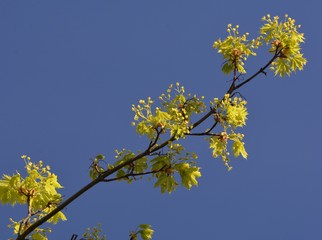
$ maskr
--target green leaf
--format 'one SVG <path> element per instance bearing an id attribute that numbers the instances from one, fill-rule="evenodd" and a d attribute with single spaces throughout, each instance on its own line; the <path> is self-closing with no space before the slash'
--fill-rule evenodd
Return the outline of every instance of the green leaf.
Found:
<path id="1" fill-rule="evenodd" d="M 243 158 L 247 159 L 248 154 L 247 153 L 244 146 L 244 143 L 238 140 L 235 140 L 232 146 L 233 153 L 235 157 L 237 157 L 241 154 L 243 157 Z"/>
<path id="2" fill-rule="evenodd" d="M 98 160 L 104 160 L 105 158 L 105 156 L 101 154 L 98 154 L 95 158 Z"/>
<path id="3" fill-rule="evenodd" d="M 27 197 L 20 193 L 20 188 L 22 184 L 21 178 L 19 173 L 16 174 L 12 176 L 7 175 L 3 175 L 3 177 L 0 181 L 0 202 L 3 204 L 10 204 L 13 206 L 18 203 L 21 204 L 25 204 L 27 201 Z"/>
<path id="4" fill-rule="evenodd" d="M 59 220 L 60 222 L 60 220 L 62 221 L 66 221 L 67 219 L 65 215 L 61 212 L 58 212 L 58 213 L 53 216 L 53 217 L 48 220 L 48 222 L 50 222 L 54 224 L 57 224 Z"/>
<path id="5" fill-rule="evenodd" d="M 198 181 L 195 179 L 201 177 L 200 168 L 194 166 L 190 166 L 190 164 L 186 163 L 176 164 L 175 168 L 179 173 L 181 177 L 182 183 L 182 185 L 188 189 L 191 189 L 192 186 L 198 186 Z"/>
<path id="6" fill-rule="evenodd" d="M 42 233 L 36 232 L 38 233 L 34 233 L 31 235 L 31 239 L 34 240 L 47 240 L 48 238 Z"/>
<path id="7" fill-rule="evenodd" d="M 138 232 L 143 240 L 148 240 L 152 239 L 152 234 L 153 236 L 154 231 L 151 227 L 151 225 L 147 224 L 142 224 L 138 226 L 142 229 L 138 231 Z"/>
<path id="8" fill-rule="evenodd" d="M 223 65 L 222 69 L 223 73 L 228 74 L 230 74 L 233 70 L 233 65 L 228 62 L 227 62 Z"/>
<path id="9" fill-rule="evenodd" d="M 166 192 L 170 193 L 174 191 L 178 184 L 175 180 L 172 174 L 170 175 L 167 174 L 163 172 L 161 172 L 157 177 L 158 180 L 157 181 L 154 185 L 155 189 L 156 187 L 160 187 L 161 189 L 161 193 L 165 193 Z"/>

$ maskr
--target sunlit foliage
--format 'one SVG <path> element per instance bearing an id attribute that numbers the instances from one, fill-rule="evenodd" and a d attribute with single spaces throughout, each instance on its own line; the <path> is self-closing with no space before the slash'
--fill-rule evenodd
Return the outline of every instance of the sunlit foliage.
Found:
<path id="1" fill-rule="evenodd" d="M 302 69 L 307 62 L 301 51 L 301 45 L 304 41 L 304 34 L 297 31 L 301 25 L 295 25 L 295 20 L 286 15 L 282 21 L 277 17 L 267 15 L 262 18 L 264 24 L 260 29 L 258 37 L 248 41 L 249 33 L 239 34 L 239 25 L 228 24 L 228 35 L 224 40 L 220 38 L 214 42 L 213 46 L 223 58 L 222 70 L 223 74 L 232 74 L 229 88 L 222 98 L 213 98 L 208 108 L 203 96 L 199 97 L 195 94 L 186 93 L 184 86 L 178 83 L 170 85 L 166 92 L 161 94 L 158 99 L 159 103 L 150 97 L 145 100 L 139 100 L 137 104 L 133 104 L 134 120 L 132 124 L 139 135 L 146 137 L 148 142 L 145 150 L 132 151 L 127 149 L 117 150 L 114 162 L 109 156 L 109 161 L 105 161 L 105 155 L 99 154 L 93 158 L 89 173 L 92 182 L 87 185 L 88 189 L 76 193 L 70 202 L 74 200 L 97 183 L 117 181 L 131 183 L 148 175 L 155 188 L 159 188 L 162 193 L 173 193 L 180 185 L 189 190 L 193 187 L 198 185 L 198 180 L 202 174 L 197 159 L 197 153 L 185 152 L 184 141 L 187 137 L 201 137 L 210 146 L 213 158 L 221 158 L 228 170 L 232 169 L 230 156 L 247 158 L 248 154 L 245 147 L 244 136 L 241 130 L 246 124 L 248 113 L 245 99 L 237 90 L 260 74 L 266 74 L 265 69 L 270 68 L 276 75 L 283 76 Z M 11 219 L 10 227 L 19 240 L 29 237 L 33 240 L 46 240 L 51 228 L 40 228 L 35 224 L 42 220 L 54 224 L 61 220 L 65 221 L 66 217 L 61 211 L 63 207 L 62 197 L 58 190 L 63 187 L 58 183 L 57 176 L 50 172 L 50 166 L 44 166 L 42 160 L 35 164 L 27 155 L 21 156 L 25 162 L 26 176 L 22 177 L 18 172 L 12 175 L 4 174 L 0 182 L 0 203 L 14 205 L 19 204 L 27 206 L 27 215 L 19 221 Z M 256 50 L 264 44 L 269 45 L 268 53 L 272 55 L 271 59 L 254 74 L 245 79 L 247 58 L 256 55 Z M 141 224 L 137 229 L 129 234 L 130 240 L 150 240 L 154 232 L 149 224 Z M 84 239 L 103 240 L 107 237 L 101 235 L 102 231 L 100 225 L 86 231 L 83 235 Z M 201 125 L 211 124 L 202 130 L 198 131 Z M 70 203 L 66 200 L 66 206 Z M 42 217 L 48 216 L 48 220 Z M 54 209 L 58 211 L 52 213 Z"/>
<path id="2" fill-rule="evenodd" d="M 2 204 L 10 204 L 13 206 L 17 204 L 27 205 L 28 209 L 28 213 L 26 217 L 19 221 L 17 221 L 10 219 L 11 223 L 9 227 L 13 228 L 14 233 L 18 234 L 22 232 L 39 219 L 50 212 L 62 201 L 62 197 L 57 190 L 62 187 L 58 181 L 57 175 L 50 172 L 50 166 L 44 166 L 42 160 L 34 164 L 29 156 L 23 155 L 21 158 L 25 161 L 26 177 L 22 177 L 18 172 L 12 175 L 4 175 L 0 181 L 0 200 Z M 51 232 L 50 228 L 45 229 L 37 228 L 32 235 L 32 239 L 46 239 L 46 233 Z M 67 220 L 65 216 L 61 211 L 48 220 L 49 223 L 55 224 L 60 220 Z"/>

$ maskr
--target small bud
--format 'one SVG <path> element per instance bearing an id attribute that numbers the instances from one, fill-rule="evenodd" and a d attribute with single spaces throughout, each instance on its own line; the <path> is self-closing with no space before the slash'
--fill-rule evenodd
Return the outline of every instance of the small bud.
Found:
<path id="1" fill-rule="evenodd" d="M 276 41 L 275 39 L 272 43 L 271 41 L 271 44 L 277 47 L 282 47 L 282 42 L 281 41 L 276 39 Z"/>
<path id="2" fill-rule="evenodd" d="M 235 48 L 232 50 L 232 54 L 237 57 L 241 55 L 243 52 L 244 51 Z"/>

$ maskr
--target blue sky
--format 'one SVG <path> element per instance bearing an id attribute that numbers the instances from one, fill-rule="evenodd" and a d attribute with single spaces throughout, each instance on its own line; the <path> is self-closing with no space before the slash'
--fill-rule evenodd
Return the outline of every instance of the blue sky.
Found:
<path id="1" fill-rule="evenodd" d="M 233 169 L 229 174 L 219 159 L 213 159 L 207 143 L 201 139 L 188 139 L 185 144 L 188 150 L 197 152 L 203 175 L 199 182 L 199 187 L 188 190 L 181 188 L 171 194 L 162 194 L 148 181 L 137 181 L 130 185 L 119 183 L 99 184 L 65 209 L 68 221 L 54 226 L 50 239 L 69 239 L 73 233 L 82 234 L 86 228 L 101 222 L 109 240 L 128 239 L 128 231 L 143 223 L 150 223 L 155 231 L 154 239 L 214 239 L 227 240 L 240 239 L 251 240 L 308 239 L 313 240 L 322 238 L 322 131 L 321 84 L 319 71 L 321 64 L 320 2 L 305 4 L 301 1 L 222 1 L 148 1 L 0 1 L 0 8 L 0 84 L 0 167 L 1 173 L 13 174 L 16 170 L 23 172 L 23 164 L 19 155 L 28 154 L 36 161 L 41 159 L 52 167 L 64 188 L 61 192 L 66 198 L 89 182 L 88 170 L 91 158 L 99 153 L 105 154 L 108 161 L 113 161 L 115 149 L 127 148 L 133 150 L 144 149 L 148 142 L 142 137 L 137 136 L 131 124 L 132 119 L 131 104 L 149 96 L 155 99 L 172 83 L 181 82 L 188 92 L 204 95 L 207 102 L 214 97 L 221 97 L 227 91 L 229 78 L 220 72 L 222 59 L 211 46 L 218 37 L 225 37 L 227 23 L 240 24 L 240 32 L 249 32 L 255 38 L 261 24 L 261 17 L 267 14 L 283 16 L 286 12 L 301 25 L 306 38 L 303 51 L 308 61 L 305 71 L 280 79 L 269 73 L 267 77 L 261 76 L 240 90 L 248 101 L 249 119 L 246 127 L 242 129 L 249 155 L 248 160 L 236 159 L 232 161 Z M 0 235 L 2 240 L 11 237 L 11 232 L 6 228 L 9 217 L 20 218 L 27 212 L 25 207 L 1 206 L 0 225 Z M 249 73 L 257 71 L 270 57 L 260 51 L 258 58 L 250 58 L 247 67 Z"/>

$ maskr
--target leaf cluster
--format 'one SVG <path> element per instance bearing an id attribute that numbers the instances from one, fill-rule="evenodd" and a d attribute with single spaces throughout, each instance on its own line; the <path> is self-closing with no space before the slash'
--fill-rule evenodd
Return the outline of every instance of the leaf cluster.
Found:
<path id="1" fill-rule="evenodd" d="M 34 222 L 51 212 L 62 200 L 62 196 L 57 190 L 63 187 L 59 183 L 56 175 L 50 172 L 50 166 L 44 166 L 42 161 L 35 163 L 32 162 L 30 157 L 23 155 L 22 158 L 25 161 L 26 177 L 24 178 L 18 173 L 11 175 L 4 174 L 0 182 L 0 202 L 3 204 L 10 204 L 13 206 L 17 204 L 26 205 L 28 206 L 28 215 L 21 221 L 16 221 L 10 219 L 11 223 L 9 226 L 13 229 L 15 234 L 20 234 Z M 32 235 L 32 239 L 46 239 L 46 232 L 50 232 L 50 229 L 42 229 L 38 228 Z M 61 211 L 48 220 L 48 222 L 55 224 L 60 220 L 66 221 L 65 216 Z"/>
<path id="2" fill-rule="evenodd" d="M 230 74 L 231 72 L 235 70 L 243 74 L 247 73 L 244 67 L 244 63 L 250 55 L 257 56 L 253 49 L 257 49 L 261 44 L 261 38 L 253 39 L 250 42 L 247 38 L 250 33 L 246 33 L 240 36 L 239 33 L 239 25 L 234 26 L 233 28 L 232 24 L 228 24 L 227 31 L 229 35 L 223 40 L 220 38 L 214 42 L 213 47 L 218 50 L 218 53 L 222 54 L 224 61 L 225 61 L 222 67 L 222 71 L 226 74 Z"/>
<path id="3" fill-rule="evenodd" d="M 275 71 L 275 75 L 285 76 L 285 74 L 289 75 L 297 70 L 302 70 L 307 61 L 303 56 L 301 52 L 301 45 L 304 41 L 304 34 L 297 32 L 301 25 L 295 25 L 295 20 L 291 18 L 286 14 L 284 21 L 280 21 L 278 16 L 272 17 L 268 14 L 261 19 L 266 23 L 261 27 L 260 32 L 263 36 L 263 40 L 268 44 L 271 44 L 270 52 L 275 54 L 277 50 L 281 55 L 272 63 L 271 70 Z"/>
<path id="4" fill-rule="evenodd" d="M 141 135 L 147 135 L 149 139 L 157 139 L 161 134 L 170 133 L 170 136 L 174 136 L 175 139 L 184 138 L 189 131 L 191 116 L 194 114 L 199 114 L 205 111 L 205 105 L 202 100 L 204 97 L 199 98 L 195 95 L 189 94 L 185 95 L 185 88 L 178 83 L 176 83 L 176 88 L 171 84 L 168 89 L 166 95 L 164 92 L 159 98 L 161 101 L 161 106 L 152 110 L 153 101 L 149 98 L 146 100 L 140 100 L 138 106 L 132 105 L 132 111 L 135 112 L 133 126 L 136 126 L 137 133 Z"/>
<path id="5" fill-rule="evenodd" d="M 221 125 L 223 131 L 213 135 L 208 139 L 214 158 L 221 157 L 225 165 L 228 168 L 229 172 L 232 168 L 229 163 L 230 161 L 229 156 L 231 151 L 235 157 L 242 155 L 243 158 L 247 159 L 247 153 L 245 149 L 243 139 L 244 135 L 240 133 L 235 133 L 235 129 L 239 127 L 243 127 L 246 123 L 248 112 L 245 106 L 247 102 L 241 98 L 236 97 L 232 99 L 229 94 L 226 94 L 222 100 L 215 98 L 212 104 L 214 107 L 214 117 L 217 122 Z M 232 142 L 232 146 L 229 152 L 228 142 Z"/>
<path id="6" fill-rule="evenodd" d="M 219 39 L 213 43 L 213 48 L 218 49 L 218 53 L 222 54 L 224 61 L 222 71 L 227 74 L 232 73 L 230 72 L 245 74 L 244 62 L 246 61 L 249 55 L 256 56 L 255 49 L 259 48 L 264 42 L 271 45 L 269 52 L 273 53 L 276 58 L 272 63 L 270 69 L 274 71 L 276 75 L 284 76 L 285 74 L 289 75 L 297 70 L 302 70 L 307 61 L 301 52 L 301 45 L 304 41 L 304 34 L 297 31 L 302 25 L 295 25 L 295 20 L 291 18 L 286 14 L 284 20 L 281 22 L 278 16 L 272 17 L 268 14 L 261 19 L 266 23 L 260 28 L 260 34 L 257 38 L 250 41 L 247 40 L 248 33 L 239 36 L 239 26 L 232 27 L 230 23 L 227 30 L 229 34 L 224 40 Z"/>
<path id="7" fill-rule="evenodd" d="M 137 230 L 135 231 L 131 231 L 129 235 L 130 236 L 130 240 L 138 240 L 138 237 L 141 237 L 142 240 L 148 240 L 152 239 L 152 234 L 153 236 L 154 231 L 151 227 L 151 225 L 147 224 L 140 224 Z"/>
<path id="8" fill-rule="evenodd" d="M 97 227 L 93 227 L 92 231 L 91 228 L 87 228 L 85 233 L 82 236 L 83 238 L 79 240 L 106 240 L 106 235 L 102 235 L 102 229 L 101 224 L 97 224 L 99 225 Z"/>
<path id="9" fill-rule="evenodd" d="M 150 161 L 152 165 L 151 170 L 157 172 L 152 175 L 157 180 L 153 187 L 159 187 L 162 193 L 166 192 L 170 193 L 174 191 L 179 184 L 176 178 L 176 173 L 178 178 L 180 176 L 182 186 L 190 190 L 192 186 L 198 186 L 197 178 L 201 177 L 200 168 L 196 166 L 196 162 L 193 160 L 197 159 L 197 154 L 186 152 L 184 155 L 184 149 L 181 144 L 176 143 L 170 143 L 166 154 L 159 155 Z M 162 171 L 158 170 L 162 169 Z"/>

